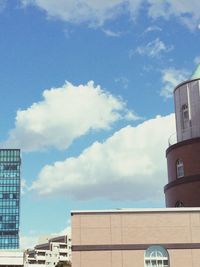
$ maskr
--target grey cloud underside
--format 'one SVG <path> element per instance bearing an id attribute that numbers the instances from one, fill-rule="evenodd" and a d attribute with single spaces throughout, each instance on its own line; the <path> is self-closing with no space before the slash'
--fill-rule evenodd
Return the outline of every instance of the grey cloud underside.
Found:
<path id="1" fill-rule="evenodd" d="M 54 192 L 54 196 L 58 196 L 63 195 L 61 196 L 71 197 L 78 200 L 86 201 L 89 199 L 104 198 L 115 201 L 124 201 L 122 200 L 138 201 L 152 199 L 150 200 L 158 199 L 162 199 L 164 195 L 163 190 L 165 183 L 166 178 L 161 178 L 160 181 L 152 184 L 140 184 L 134 183 L 134 177 L 132 183 L 123 180 L 116 182 L 109 182 L 109 176 L 108 178 L 108 182 L 100 184 L 94 185 L 86 185 L 70 187 L 69 185 L 66 185 L 66 188 L 58 192 Z M 161 173 L 161 177 L 164 175 Z"/>

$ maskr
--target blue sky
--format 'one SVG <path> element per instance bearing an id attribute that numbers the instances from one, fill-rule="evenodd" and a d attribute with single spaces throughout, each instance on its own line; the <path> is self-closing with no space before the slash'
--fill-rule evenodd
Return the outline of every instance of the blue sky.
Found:
<path id="1" fill-rule="evenodd" d="M 129 0 L 15 0 L 0 0 L 0 86 L 1 94 L 0 117 L 0 135 L 2 147 L 18 147 L 22 149 L 22 178 L 23 190 L 21 202 L 21 226 L 22 246 L 29 246 L 37 236 L 53 233 L 60 233 L 69 225 L 70 209 L 98 209 L 144 207 L 164 207 L 163 187 L 167 181 L 165 153 L 169 136 L 175 132 L 172 94 L 174 86 L 190 77 L 200 60 L 200 3 L 196 0 L 187 1 Z"/>

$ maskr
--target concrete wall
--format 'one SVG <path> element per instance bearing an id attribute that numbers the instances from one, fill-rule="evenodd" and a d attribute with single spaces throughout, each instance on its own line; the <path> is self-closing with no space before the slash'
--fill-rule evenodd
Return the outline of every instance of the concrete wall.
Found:
<path id="1" fill-rule="evenodd" d="M 144 252 L 151 244 L 162 244 L 168 251 L 170 258 L 170 266 L 179 267 L 177 266 L 186 267 L 192 266 L 195 267 L 199 266 L 200 252 L 200 210 L 193 212 L 183 211 L 166 211 L 133 212 L 105 213 L 83 213 L 79 214 L 73 213 L 72 220 L 72 261 L 73 267 L 132 267 L 137 267 L 144 266 Z M 191 245 L 198 247 L 191 247 Z"/>

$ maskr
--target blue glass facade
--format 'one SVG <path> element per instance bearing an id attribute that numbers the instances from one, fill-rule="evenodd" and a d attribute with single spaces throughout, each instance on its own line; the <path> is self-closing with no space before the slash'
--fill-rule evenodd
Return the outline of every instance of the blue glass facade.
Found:
<path id="1" fill-rule="evenodd" d="M 0 249 L 15 249 L 19 248 L 19 219 L 20 197 L 20 164 L 21 166 L 20 149 L 0 149 Z"/>

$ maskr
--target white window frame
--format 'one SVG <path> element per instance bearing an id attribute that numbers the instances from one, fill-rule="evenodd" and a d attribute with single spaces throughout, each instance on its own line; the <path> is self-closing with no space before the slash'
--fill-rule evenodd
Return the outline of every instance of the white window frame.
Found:
<path id="1" fill-rule="evenodd" d="M 152 245 L 154 246 L 150 246 L 145 252 L 144 261 L 144 266 L 147 267 L 169 267 L 169 255 L 166 249 L 160 246 Z"/>
<path id="2" fill-rule="evenodd" d="M 181 178 L 184 177 L 184 165 L 182 160 L 180 159 L 179 158 L 176 162 L 176 174 L 177 178 Z"/>

